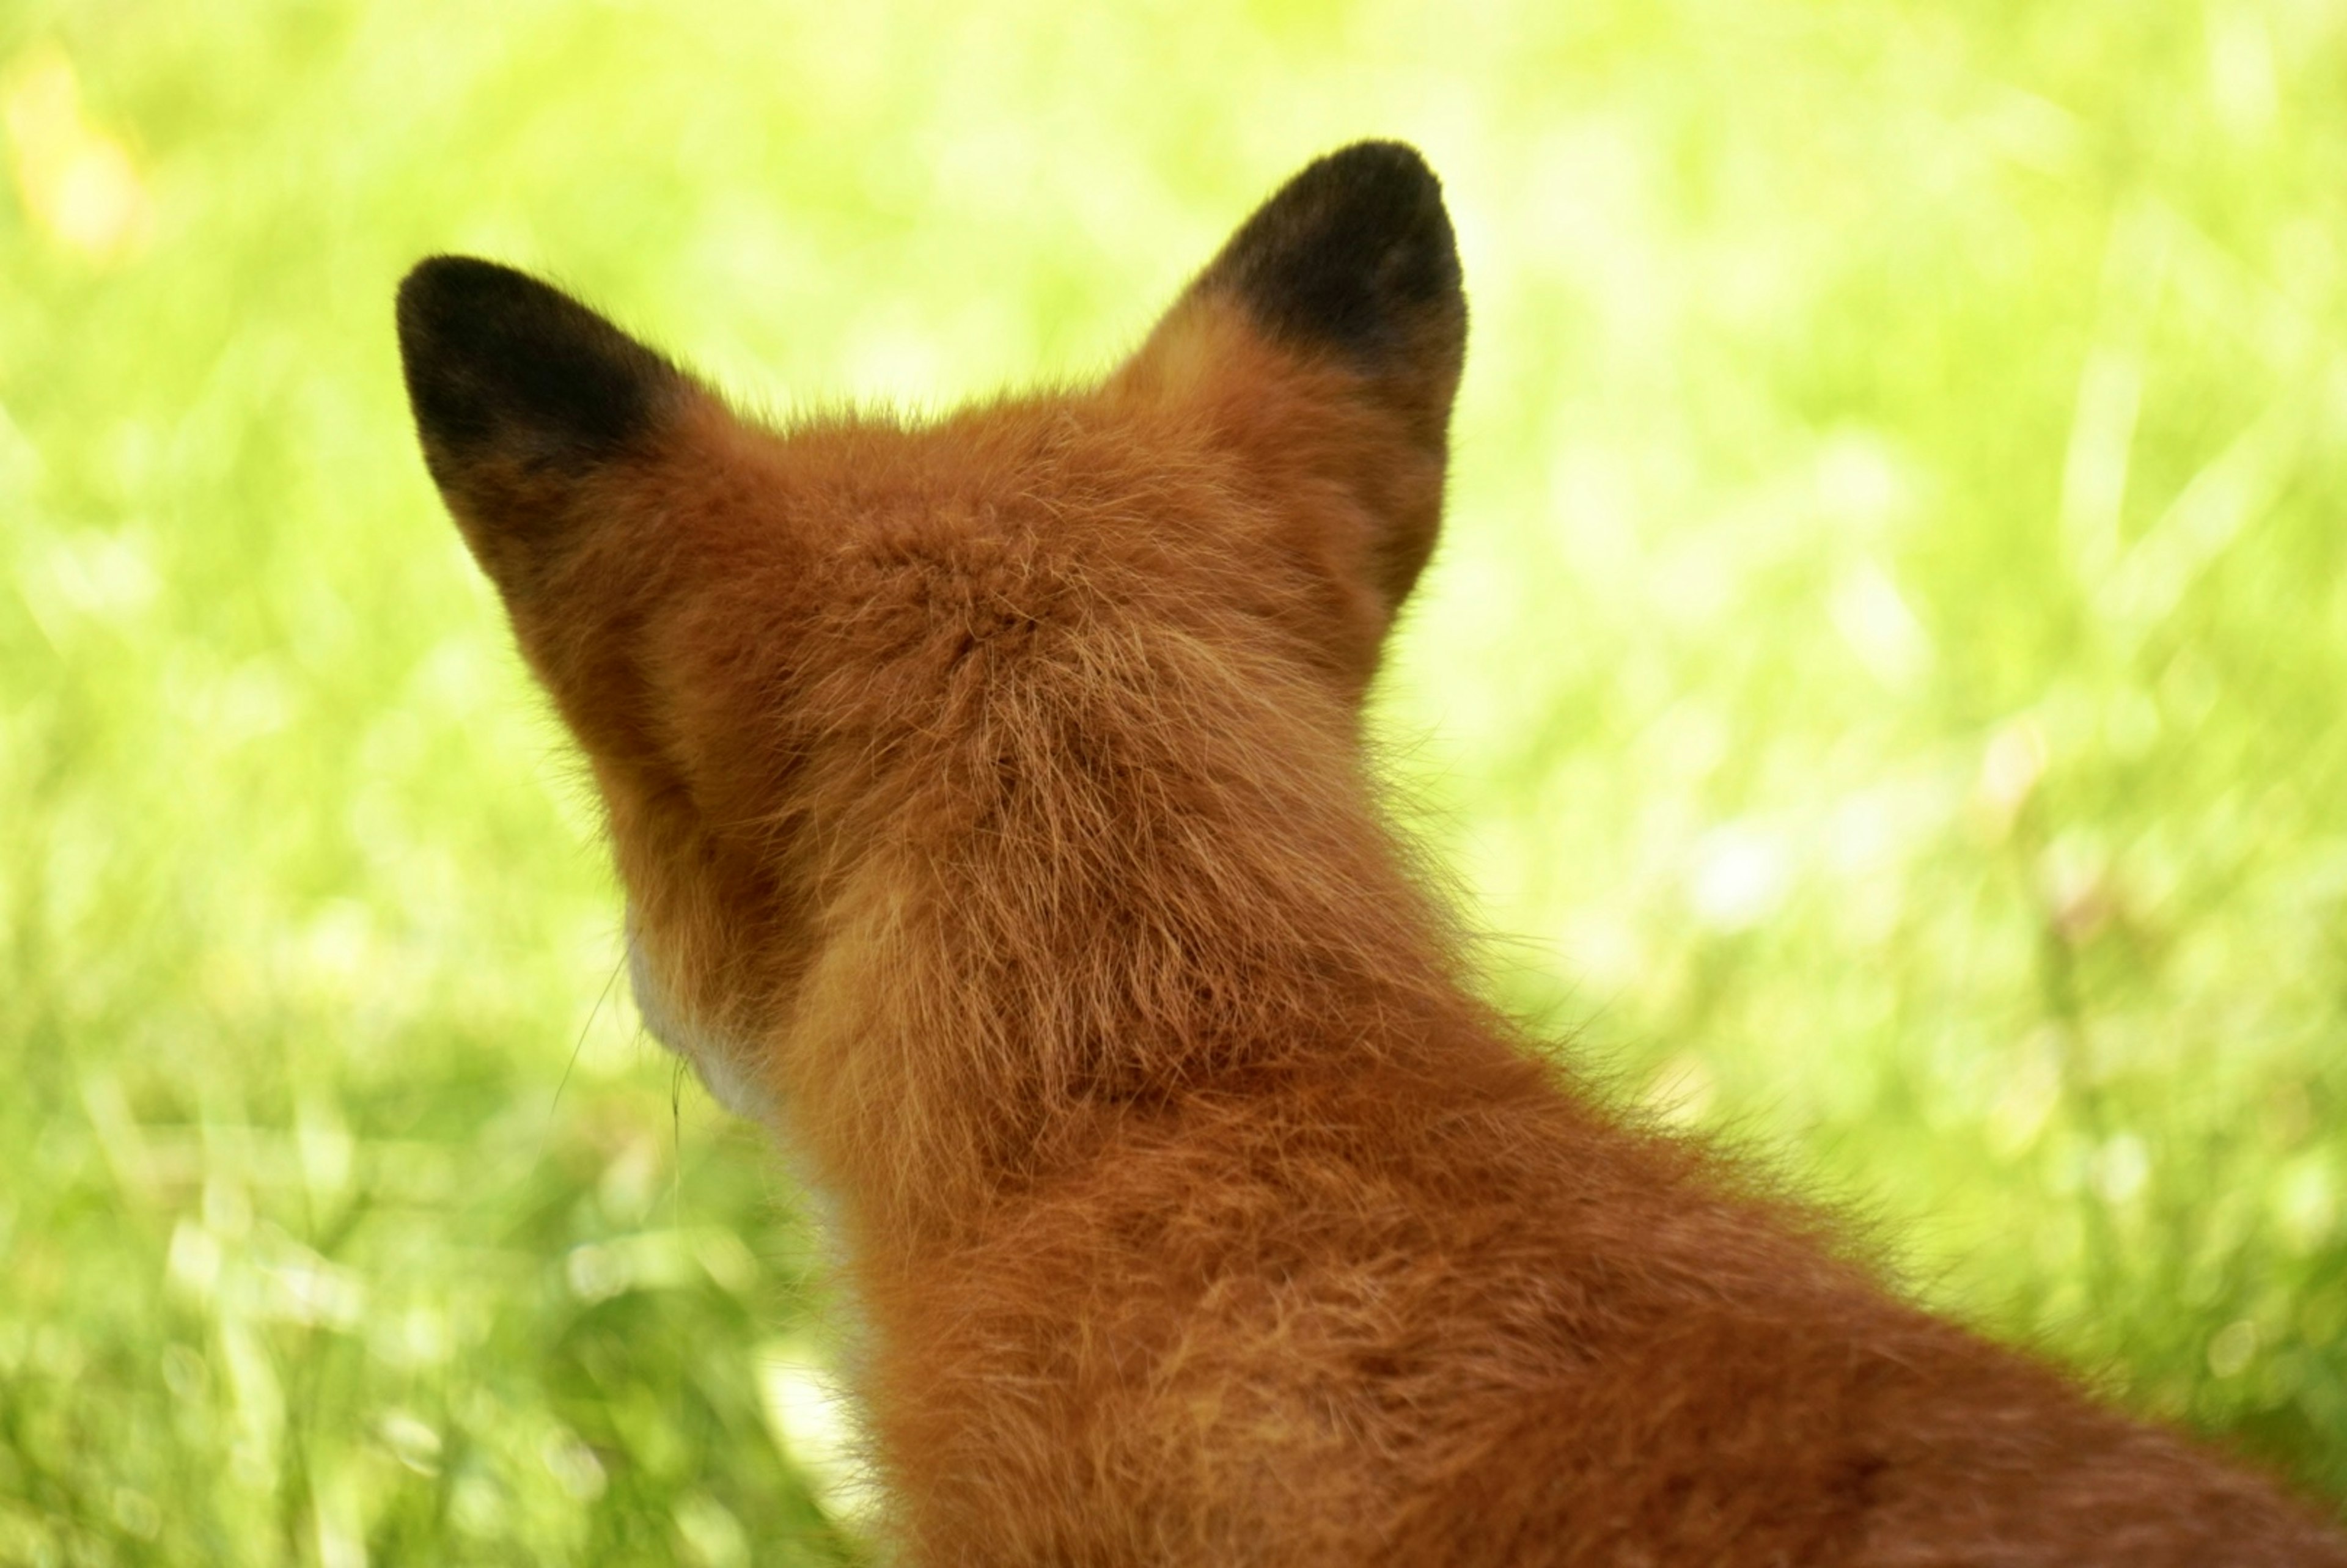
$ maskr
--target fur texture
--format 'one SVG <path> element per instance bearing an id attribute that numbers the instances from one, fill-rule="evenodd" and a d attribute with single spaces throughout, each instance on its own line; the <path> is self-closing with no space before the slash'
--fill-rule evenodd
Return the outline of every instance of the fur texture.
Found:
<path id="1" fill-rule="evenodd" d="M 772 1116 L 835 1197 L 871 1341 L 865 1399 L 907 1560 L 938 1564 L 2347 1564 L 2340 1537 L 2263 1479 L 2094 1404 L 2055 1373 L 1896 1301 L 1799 1211 L 1771 1202 L 1696 1146 L 1621 1123 L 1473 997 L 1449 918 L 1379 821 L 1357 718 L 1387 630 L 1433 545 L 1466 322 L 1451 233 L 1435 179 L 1410 149 L 1372 142 L 1314 163 L 1249 220 L 1129 363 L 1095 388 L 990 404 L 916 428 L 857 418 L 762 429 L 564 295 L 488 262 L 427 261 L 401 289 L 401 344 L 429 466 L 597 774 L 629 897 L 634 973 L 648 1020 L 733 1101 Z"/>

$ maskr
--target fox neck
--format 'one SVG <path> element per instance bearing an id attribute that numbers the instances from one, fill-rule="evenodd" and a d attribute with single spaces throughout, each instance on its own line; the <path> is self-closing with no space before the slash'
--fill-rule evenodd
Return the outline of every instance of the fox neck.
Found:
<path id="1" fill-rule="evenodd" d="M 800 989 L 775 1060 L 788 1131 L 861 1237 L 949 1239 L 1140 1119 L 1174 1114 L 1187 1097 L 1245 1086 L 1254 1098 L 1276 1082 L 1408 1058 L 1451 1021 L 1481 1018 L 1460 984 L 1439 905 L 1415 882 L 1362 787 L 1348 714 L 1338 733 L 1238 757 L 1217 778 L 1159 778 L 1147 810 L 1092 797 L 1098 779 L 1062 774 L 1051 797 L 1030 792 L 979 820 L 907 809 L 840 885 L 817 956 Z"/>

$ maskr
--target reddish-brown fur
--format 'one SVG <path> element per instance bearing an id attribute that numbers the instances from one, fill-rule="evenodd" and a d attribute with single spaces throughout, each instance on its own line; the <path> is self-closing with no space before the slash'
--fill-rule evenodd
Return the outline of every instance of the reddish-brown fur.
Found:
<path id="1" fill-rule="evenodd" d="M 650 1013 L 712 1074 L 744 1077 L 833 1196 L 868 1345 L 860 1389 L 907 1560 L 941 1564 L 2347 1563 L 2340 1539 L 2262 1479 L 2093 1404 L 2056 1374 L 1898 1302 L 1800 1212 L 1763 1196 L 1696 1145 L 1624 1123 L 1474 996 L 1450 923 L 1379 817 L 1358 738 L 1358 704 L 1391 618 L 1432 540 L 1454 357 L 1404 333 L 1396 380 L 1270 327 L 1209 272 L 1133 361 L 1098 388 L 983 405 L 928 425 L 838 418 L 774 431 L 742 421 L 687 380 L 654 374 L 648 436 L 559 462 L 419 416 L 450 504 L 507 595 L 520 643 L 585 745 L 608 803 Z M 431 322 L 408 330 L 414 383 Z"/>

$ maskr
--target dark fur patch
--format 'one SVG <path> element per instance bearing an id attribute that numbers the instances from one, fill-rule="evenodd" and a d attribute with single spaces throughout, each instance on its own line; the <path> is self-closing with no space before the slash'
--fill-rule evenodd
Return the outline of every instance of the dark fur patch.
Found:
<path id="1" fill-rule="evenodd" d="M 1243 301 L 1263 329 L 1296 347 L 1335 346 L 1371 370 L 1389 370 L 1430 347 L 1456 349 L 1463 343 L 1465 312 L 1455 240 L 1437 179 L 1415 149 L 1395 141 L 1365 141 L 1321 158 L 1293 178 L 1242 226 L 1198 281 L 1200 289 L 1227 292 Z"/>
<path id="2" fill-rule="evenodd" d="M 439 483 L 449 485 L 466 463 L 498 456 L 528 467 L 573 474 L 621 453 L 651 433 L 660 405 L 682 377 L 668 362 L 569 296 L 516 270 L 468 257 L 437 256 L 417 264 L 399 288 L 396 314 L 406 384 L 427 459 Z"/>

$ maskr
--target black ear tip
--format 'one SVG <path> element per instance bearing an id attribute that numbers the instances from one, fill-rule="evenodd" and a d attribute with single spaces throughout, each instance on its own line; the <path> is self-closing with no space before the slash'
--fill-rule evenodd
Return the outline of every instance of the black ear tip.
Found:
<path id="1" fill-rule="evenodd" d="M 1328 203 L 1327 225 L 1358 236 L 1383 235 L 1389 239 L 1400 265 L 1389 280 L 1406 297 L 1424 302 L 1457 293 L 1461 280 L 1454 232 L 1437 176 L 1416 148 L 1392 140 L 1368 140 L 1350 145 L 1317 161 L 1293 182 Z"/>
<path id="2" fill-rule="evenodd" d="M 515 269 L 471 256 L 435 255 L 416 264 L 401 282 L 396 295 L 396 317 L 403 351 L 411 354 L 442 340 L 467 337 L 467 329 L 516 308 L 544 308 L 546 297 L 569 303 L 558 292 Z"/>
<path id="3" fill-rule="evenodd" d="M 396 291 L 396 324 L 408 391 L 428 455 L 437 463 L 502 446 L 525 460 L 567 466 L 604 457 L 641 436 L 651 425 L 663 390 L 682 381 L 668 363 L 569 296 L 518 270 L 471 257 L 443 255 L 428 258 L 411 270 Z"/>
<path id="4" fill-rule="evenodd" d="M 1331 343 L 1368 361 L 1383 357 L 1432 323 L 1447 336 L 1464 337 L 1464 307 L 1455 237 L 1437 177 L 1416 149 L 1399 141 L 1366 139 L 1319 158 L 1284 185 L 1242 227 L 1201 281 L 1239 295 L 1266 326 L 1291 341 Z"/>
<path id="5" fill-rule="evenodd" d="M 1296 178 L 1298 182 L 1309 179 L 1321 179 L 1357 192 L 1377 192 L 1411 206 L 1430 205 L 1438 211 L 1441 208 L 1440 181 L 1417 148 L 1397 140 L 1369 139 L 1354 143 L 1319 158 Z"/>

